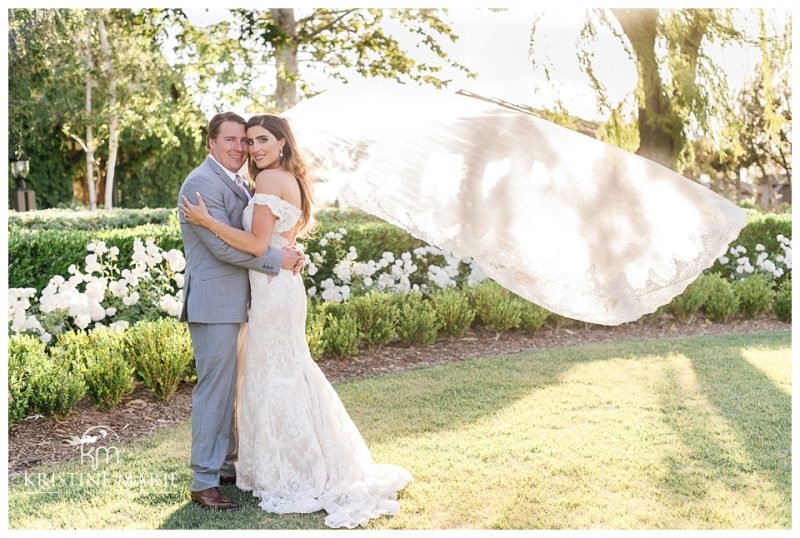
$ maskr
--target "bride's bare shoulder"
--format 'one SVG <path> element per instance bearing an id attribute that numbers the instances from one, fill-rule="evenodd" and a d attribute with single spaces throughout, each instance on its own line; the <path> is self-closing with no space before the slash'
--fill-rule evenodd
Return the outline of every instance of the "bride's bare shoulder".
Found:
<path id="1" fill-rule="evenodd" d="M 255 184 L 255 189 L 256 193 L 274 194 L 282 198 L 289 192 L 293 178 L 292 174 L 285 170 L 271 169 L 265 169 L 260 171 L 256 177 Z"/>

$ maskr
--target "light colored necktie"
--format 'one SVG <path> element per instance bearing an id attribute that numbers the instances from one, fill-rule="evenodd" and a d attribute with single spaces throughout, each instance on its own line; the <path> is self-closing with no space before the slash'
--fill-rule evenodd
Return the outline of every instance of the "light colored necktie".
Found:
<path id="1" fill-rule="evenodd" d="M 235 177 L 235 182 L 243 191 L 246 194 L 248 201 L 251 197 L 250 192 L 248 188 L 246 187 L 244 183 L 243 178 L 237 174 Z"/>

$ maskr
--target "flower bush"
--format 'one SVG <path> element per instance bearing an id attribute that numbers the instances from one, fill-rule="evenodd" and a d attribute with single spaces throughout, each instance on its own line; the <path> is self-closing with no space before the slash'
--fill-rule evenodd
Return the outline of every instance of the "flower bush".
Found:
<path id="1" fill-rule="evenodd" d="M 747 248 L 740 244 L 732 245 L 727 253 L 731 255 L 722 255 L 717 261 L 721 267 L 721 274 L 731 280 L 742 279 L 754 274 L 765 274 L 771 281 L 780 283 L 790 273 L 792 266 L 792 243 L 790 239 L 779 233 L 776 237 L 780 250 L 769 253 L 764 245 L 760 243 L 756 243 L 752 252 L 748 252 Z"/>
<path id="2" fill-rule="evenodd" d="M 37 334 L 46 345 L 55 337 L 67 331 L 107 326 L 124 329 L 134 321 L 159 319 L 165 315 L 178 316 L 182 308 L 183 271 L 185 264 L 183 253 L 176 249 L 164 252 L 150 237 L 144 242 L 136 238 L 130 267 L 120 271 L 117 265 L 120 250 L 116 247 L 107 247 L 103 241 L 93 242 L 86 246 L 89 253 L 85 258 L 83 272 L 73 264 L 67 269 L 71 276 L 67 279 L 59 275 L 52 277 L 35 303 L 36 290 L 31 288 L 9 288 L 9 310 L 10 332 Z"/>

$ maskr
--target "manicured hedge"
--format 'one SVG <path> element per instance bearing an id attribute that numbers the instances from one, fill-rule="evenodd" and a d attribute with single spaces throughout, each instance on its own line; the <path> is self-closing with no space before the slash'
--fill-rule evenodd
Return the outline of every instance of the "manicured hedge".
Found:
<path id="1" fill-rule="evenodd" d="M 31 230 L 16 227 L 9 230 L 9 288 L 25 288 L 30 287 L 40 290 L 44 288 L 52 276 L 58 275 L 69 277 L 68 268 L 73 264 L 83 269 L 85 256 L 90 253 L 85 249 L 89 243 L 96 240 L 105 241 L 108 247 L 115 246 L 120 250 L 118 267 L 125 268 L 129 266 L 133 252 L 133 245 L 136 238 L 152 237 L 159 246 L 165 250 L 176 249 L 184 250 L 179 229 L 175 226 L 145 225 L 132 228 L 90 231 L 76 230 Z"/>
<path id="2" fill-rule="evenodd" d="M 120 209 L 89 211 L 76 211 L 64 209 L 50 209 L 20 213 L 13 210 L 9 212 L 8 222 L 10 227 L 20 227 L 32 230 L 94 230 L 130 228 L 148 224 L 168 224 L 171 218 L 177 218 L 177 210 L 169 208 L 159 208 L 151 209 Z"/>

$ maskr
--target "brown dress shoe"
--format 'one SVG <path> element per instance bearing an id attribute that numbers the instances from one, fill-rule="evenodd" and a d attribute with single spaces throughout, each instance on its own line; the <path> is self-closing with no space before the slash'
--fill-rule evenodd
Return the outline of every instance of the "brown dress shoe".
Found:
<path id="1" fill-rule="evenodd" d="M 191 500 L 206 509 L 236 510 L 239 509 L 239 505 L 233 502 L 222 493 L 217 486 L 207 489 L 191 492 Z"/>
<path id="2" fill-rule="evenodd" d="M 220 480 L 219 480 L 221 485 L 235 485 L 236 483 L 236 476 L 220 476 Z"/>

